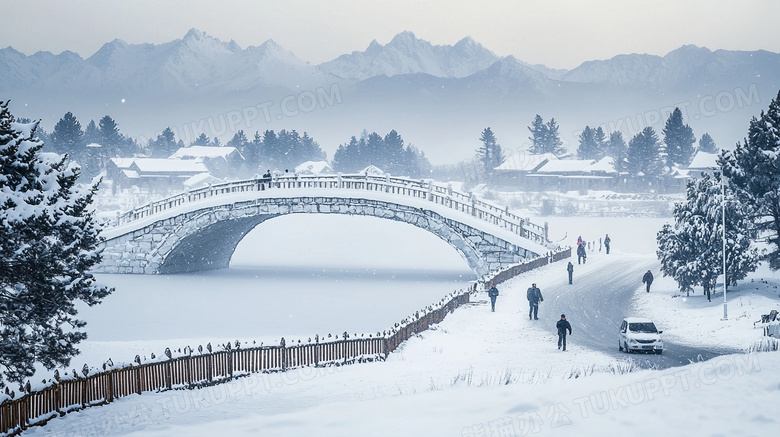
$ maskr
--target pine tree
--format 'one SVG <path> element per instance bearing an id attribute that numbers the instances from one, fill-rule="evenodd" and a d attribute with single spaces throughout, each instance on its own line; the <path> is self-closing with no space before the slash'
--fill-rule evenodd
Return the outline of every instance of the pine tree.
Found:
<path id="1" fill-rule="evenodd" d="M 204 133 L 201 133 L 195 140 L 191 142 L 190 146 L 211 146 L 211 141 L 209 137 Z"/>
<path id="2" fill-rule="evenodd" d="M 547 124 L 544 140 L 544 149 L 546 153 L 550 153 L 559 156 L 566 152 L 562 145 L 563 144 L 560 138 L 559 130 L 559 126 L 553 117 Z"/>
<path id="3" fill-rule="evenodd" d="M 497 142 L 496 138 L 490 127 L 486 127 L 483 131 L 480 137 L 482 144 L 479 149 L 476 150 L 478 158 L 482 165 L 482 170 L 488 181 L 492 179 L 495 167 L 498 167 L 503 161 L 503 153 L 501 147 Z"/>
<path id="4" fill-rule="evenodd" d="M 671 276 L 677 281 L 681 291 L 689 292 L 694 285 L 702 285 L 709 299 L 715 287 L 718 276 L 722 273 L 723 257 L 722 192 L 720 173 L 713 178 L 705 173 L 701 178 L 688 183 L 685 202 L 676 204 L 674 211 L 675 226 L 667 225 L 657 234 L 658 249 L 657 254 L 661 262 L 664 275 Z M 758 263 L 758 251 L 753 247 L 751 240 L 756 236 L 750 224 L 750 219 L 743 204 L 733 196 L 727 197 L 726 208 L 726 259 L 727 279 L 728 285 L 736 285 L 737 281 L 744 279 L 749 272 L 755 271 Z"/>
<path id="5" fill-rule="evenodd" d="M 99 142 L 107 157 L 126 156 L 132 156 L 132 151 L 126 151 L 124 147 L 126 143 L 124 136 L 119 131 L 117 124 L 110 116 L 106 115 L 99 120 L 98 129 L 100 136 Z"/>
<path id="6" fill-rule="evenodd" d="M 641 173 L 647 176 L 657 176 L 661 174 L 663 164 L 661 160 L 659 148 L 659 140 L 653 128 L 648 126 L 630 140 L 627 150 L 626 169 L 631 175 L 636 176 Z"/>
<path id="7" fill-rule="evenodd" d="M 93 306 L 114 290 L 94 285 L 95 279 L 88 271 L 101 260 L 98 246 L 100 242 L 99 229 L 90 206 L 98 183 L 85 187 L 76 185 L 80 168 L 69 164 L 66 158 L 41 153 L 43 144 L 35 138 L 36 123 L 28 125 L 13 123 L 7 102 L 0 102 L 0 191 L 3 195 L 0 207 L 0 362 L 1 386 L 8 382 L 22 382 L 34 374 L 36 364 L 48 369 L 69 365 L 70 359 L 78 353 L 77 344 L 86 338 L 86 333 L 80 330 L 87 324 L 77 319 L 76 300 Z"/>
<path id="8" fill-rule="evenodd" d="M 626 167 L 627 151 L 627 146 L 620 131 L 616 131 L 611 134 L 605 146 L 606 154 L 614 159 L 614 166 L 617 171 L 625 171 Z"/>
<path id="9" fill-rule="evenodd" d="M 400 135 L 395 130 L 391 130 L 383 139 L 383 152 L 384 158 L 383 160 L 384 170 L 389 173 L 397 175 L 403 174 L 407 166 L 406 157 L 404 153 L 404 142 Z"/>
<path id="10" fill-rule="evenodd" d="M 166 127 L 157 137 L 155 140 L 150 140 L 148 147 L 151 157 L 156 158 L 166 158 L 174 154 L 180 147 L 180 143 L 176 141 L 175 134 L 170 127 Z"/>
<path id="11" fill-rule="evenodd" d="M 100 143 L 101 139 L 100 133 L 96 124 L 94 120 L 90 120 L 84 133 L 84 140 L 86 144 L 96 143 Z"/>
<path id="12" fill-rule="evenodd" d="M 599 147 L 595 138 L 595 131 L 588 126 L 586 126 L 579 137 L 579 146 L 577 150 L 577 154 L 580 159 L 598 159 Z"/>
<path id="13" fill-rule="evenodd" d="M 76 118 L 71 112 L 67 112 L 56 124 L 52 133 L 51 138 L 52 143 L 51 147 L 47 147 L 48 150 L 62 155 L 67 154 L 78 156 L 82 154 L 85 147 L 84 136 L 81 125 Z"/>
<path id="14" fill-rule="evenodd" d="M 770 249 L 767 255 L 771 269 L 780 271 L 780 91 L 776 98 L 771 101 L 766 112 L 762 111 L 759 118 L 753 117 L 750 123 L 747 138 L 741 143 L 737 143 L 735 151 L 725 151 L 721 156 L 725 174 L 732 188 L 737 191 L 740 201 L 749 206 L 751 213 L 751 222 L 755 224 L 756 229 L 770 244 Z"/>
<path id="15" fill-rule="evenodd" d="M 534 154 L 540 154 L 545 153 L 547 133 L 547 126 L 544 122 L 541 116 L 537 113 L 532 123 L 528 128 L 532 135 L 528 138 L 531 142 L 530 152 Z"/>
<path id="16" fill-rule="evenodd" d="M 699 141 L 698 146 L 698 150 L 703 152 L 710 153 L 718 153 L 718 148 L 712 137 L 708 133 L 704 133 Z"/>
<path id="17" fill-rule="evenodd" d="M 360 151 L 360 143 L 356 137 L 352 136 L 350 139 L 349 143 L 340 145 L 334 154 L 333 160 L 331 164 L 334 171 L 346 173 L 355 173 L 361 169 L 360 164 L 358 160 Z"/>
<path id="18" fill-rule="evenodd" d="M 695 137 L 691 128 L 686 124 L 684 124 L 681 110 L 677 106 L 670 115 L 662 132 L 664 136 L 664 143 L 666 144 L 667 162 L 666 164 L 670 167 L 675 164 L 684 167 L 690 164 L 694 149 Z"/>
<path id="19" fill-rule="evenodd" d="M 598 152 L 595 159 L 600 159 L 604 158 L 607 154 L 606 152 L 607 142 L 606 136 L 604 130 L 600 126 L 595 129 L 594 134 L 594 139 L 596 143 Z"/>

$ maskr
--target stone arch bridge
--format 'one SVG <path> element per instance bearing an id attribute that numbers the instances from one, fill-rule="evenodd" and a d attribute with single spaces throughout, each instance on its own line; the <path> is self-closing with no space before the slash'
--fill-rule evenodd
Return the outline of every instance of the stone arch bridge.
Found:
<path id="1" fill-rule="evenodd" d="M 102 263 L 93 270 L 108 273 L 165 274 L 188 272 L 228 267 L 233 252 L 243 237 L 254 228 L 267 220 L 288 214 L 306 213 L 363 215 L 405 222 L 433 233 L 453 247 L 479 275 L 544 254 L 553 248 L 548 239 L 547 228 L 535 225 L 503 208 L 439 183 L 386 176 L 340 175 L 326 176 L 296 176 L 248 180 L 215 185 L 165 198 L 117 216 L 103 231 Z"/>

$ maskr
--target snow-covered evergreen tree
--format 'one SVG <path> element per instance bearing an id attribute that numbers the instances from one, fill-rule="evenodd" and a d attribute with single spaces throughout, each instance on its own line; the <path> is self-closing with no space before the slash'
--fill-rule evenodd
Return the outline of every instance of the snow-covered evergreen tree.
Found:
<path id="1" fill-rule="evenodd" d="M 612 157 L 614 160 L 614 166 L 617 171 L 624 171 L 626 167 L 627 151 L 628 147 L 623 137 L 622 132 L 617 131 L 610 134 L 610 136 L 605 146 L 606 155 Z"/>
<path id="2" fill-rule="evenodd" d="M 657 253 L 664 275 L 674 277 L 682 291 L 690 291 L 694 285 L 702 285 L 708 300 L 715 287 L 718 276 L 722 274 L 723 258 L 722 191 L 720 173 L 711 178 L 705 173 L 701 178 L 689 182 L 686 191 L 686 201 L 675 205 L 674 212 L 675 226 L 666 224 L 657 236 L 658 248 Z M 752 246 L 752 239 L 756 236 L 751 226 L 743 204 L 732 195 L 727 197 L 726 210 L 726 264 L 728 283 L 734 285 L 757 267 L 759 256 L 757 249 Z"/>
<path id="3" fill-rule="evenodd" d="M 170 127 L 166 127 L 157 137 L 155 140 L 150 140 L 148 146 L 148 151 L 151 157 L 156 158 L 166 158 L 175 153 L 178 148 L 183 147 L 183 144 L 180 139 L 177 143 L 175 134 Z"/>
<path id="4" fill-rule="evenodd" d="M 532 123 L 528 128 L 532 135 L 528 138 L 531 142 L 530 153 L 537 154 L 545 153 L 546 144 L 545 143 L 547 135 L 547 127 L 544 122 L 542 117 L 537 113 Z"/>
<path id="5" fill-rule="evenodd" d="M 197 138 L 190 143 L 190 146 L 210 146 L 211 144 L 211 140 L 205 133 L 201 133 Z"/>
<path id="6" fill-rule="evenodd" d="M 667 165 L 670 167 L 675 164 L 684 167 L 690 164 L 694 150 L 695 137 L 691 128 L 686 124 L 684 124 L 681 110 L 677 106 L 670 115 L 662 132 L 664 137 L 664 142 L 666 146 L 667 160 Z"/>
<path id="7" fill-rule="evenodd" d="M 595 137 L 595 130 L 590 128 L 589 126 L 586 126 L 579 136 L 579 145 L 577 150 L 577 154 L 580 159 L 599 159 L 600 147 Z"/>
<path id="8" fill-rule="evenodd" d="M 713 139 L 708 133 L 704 133 L 698 142 L 698 146 L 697 150 L 708 153 L 718 153 L 718 147 Z"/>
<path id="9" fill-rule="evenodd" d="M 490 127 L 486 127 L 483 131 L 480 137 L 482 144 L 479 149 L 476 150 L 477 156 L 482 165 L 482 170 L 489 181 L 492 177 L 496 166 L 497 168 L 503 161 L 503 153 L 501 147 L 498 143 L 495 136 Z"/>
<path id="10" fill-rule="evenodd" d="M 76 345 L 85 338 L 84 322 L 76 318 L 75 301 L 81 301 L 91 306 L 101 302 L 113 289 L 95 285 L 95 278 L 87 272 L 100 261 L 99 244 L 99 229 L 90 206 L 98 182 L 84 187 L 76 185 L 80 169 L 59 155 L 41 152 L 43 144 L 35 138 L 36 123 L 25 125 L 13 122 L 7 102 L 0 102 L 0 365 L 1 385 L 11 382 L 20 382 L 33 375 L 37 363 L 49 369 L 59 366 L 66 366 L 77 352 Z"/>
<path id="11" fill-rule="evenodd" d="M 560 138 L 559 130 L 559 126 L 553 117 L 547 122 L 544 140 L 544 151 L 559 156 L 564 154 L 567 151 L 562 147 L 563 143 Z"/>
<path id="12" fill-rule="evenodd" d="M 741 201 L 750 207 L 751 219 L 760 235 L 766 238 L 771 247 L 768 254 L 770 269 L 780 270 L 780 93 L 771 101 L 766 112 L 762 111 L 759 118 L 753 117 L 750 124 L 747 138 L 741 143 L 737 143 L 735 151 L 724 151 L 721 157 L 724 167 L 724 173 L 730 184 L 737 192 Z"/>
<path id="13" fill-rule="evenodd" d="M 90 120 L 84 132 L 84 140 L 86 144 L 96 143 L 100 143 L 101 139 L 100 137 L 100 133 L 96 124 L 94 120 Z"/>
<path id="14" fill-rule="evenodd" d="M 659 176 L 662 172 L 663 164 L 661 160 L 658 137 L 652 127 L 646 127 L 632 138 L 628 145 L 626 163 L 626 170 L 633 176 L 643 174 L 647 176 Z"/>
<path id="15" fill-rule="evenodd" d="M 51 135 L 52 144 L 47 146 L 47 150 L 63 155 L 66 154 L 76 156 L 80 155 L 85 147 L 84 134 L 80 123 L 71 112 L 67 112 L 55 125 L 54 129 Z"/>
<path id="16" fill-rule="evenodd" d="M 598 153 L 594 159 L 602 159 L 607 155 L 606 150 L 607 142 L 606 135 L 603 129 L 599 125 L 594 131 L 594 139 L 597 146 Z"/>

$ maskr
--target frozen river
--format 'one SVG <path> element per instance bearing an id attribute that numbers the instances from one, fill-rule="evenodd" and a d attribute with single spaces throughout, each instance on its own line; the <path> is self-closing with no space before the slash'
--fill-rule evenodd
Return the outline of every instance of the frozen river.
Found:
<path id="1" fill-rule="evenodd" d="M 114 361 L 129 361 L 137 354 L 161 353 L 165 347 L 175 348 L 235 341 L 276 343 L 282 338 L 305 341 L 316 334 L 373 333 L 388 329 L 403 318 L 439 300 L 450 292 L 468 287 L 476 276 L 453 248 L 432 234 L 407 224 L 367 217 L 291 215 L 264 222 L 244 238 L 236 250 L 229 269 L 177 275 L 97 275 L 99 281 L 117 289 L 102 304 L 92 308 L 80 307 L 80 316 L 87 321 L 88 340 L 79 347 L 84 353 L 73 361 L 81 367 L 83 360 L 94 366 L 111 356 Z"/>

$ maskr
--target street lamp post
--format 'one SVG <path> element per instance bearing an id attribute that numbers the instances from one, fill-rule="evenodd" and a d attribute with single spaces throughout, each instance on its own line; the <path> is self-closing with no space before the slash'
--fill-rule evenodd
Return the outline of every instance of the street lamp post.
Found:
<path id="1" fill-rule="evenodd" d="M 727 302 L 727 298 L 726 294 L 727 290 L 727 279 L 726 272 L 727 274 L 726 253 L 726 201 L 725 176 L 722 167 L 721 172 L 722 200 L 722 229 L 723 237 L 722 235 L 723 243 L 723 274 L 724 278 L 723 299 L 723 321 L 728 320 Z"/>

